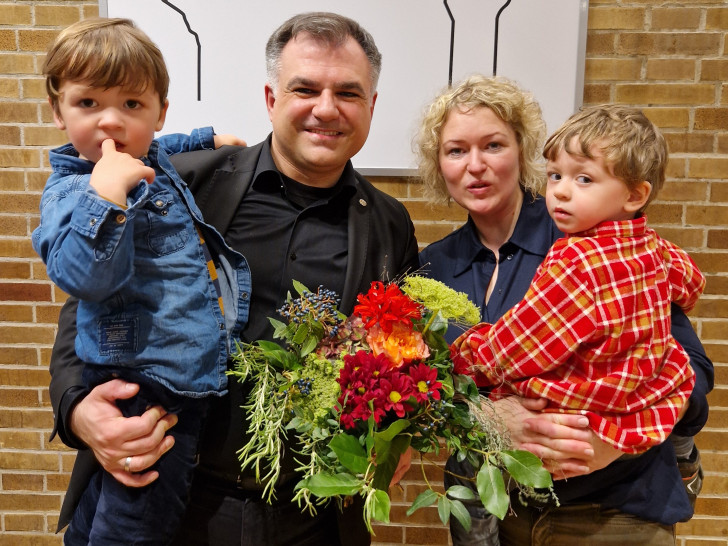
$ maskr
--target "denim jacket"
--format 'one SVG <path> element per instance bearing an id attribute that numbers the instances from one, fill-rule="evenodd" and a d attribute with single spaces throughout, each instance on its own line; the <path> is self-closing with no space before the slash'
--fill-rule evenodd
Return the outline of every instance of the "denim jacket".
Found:
<path id="1" fill-rule="evenodd" d="M 171 165 L 168 154 L 214 147 L 212 127 L 193 131 L 191 135 L 169 135 L 153 141 L 144 162 L 155 169 L 156 177 L 151 185 L 143 180 L 127 195 L 126 209 L 102 198 L 88 185 L 94 163 L 79 158 L 72 145 L 68 144 L 49 152 L 52 171 L 40 201 L 41 221 L 32 236 L 33 246 L 46 264 L 49 277 L 64 291 L 80 298 L 77 319 L 76 353 L 87 363 L 117 368 L 130 367 L 178 394 L 193 397 L 224 394 L 227 386 L 226 373 L 228 352 L 233 340 L 238 339 L 248 317 L 251 282 L 250 270 L 244 257 L 226 245 L 221 235 L 211 226 L 205 223 L 190 191 Z M 198 232 L 198 227 L 212 256 L 219 281 L 220 295 L 212 279 Z M 222 297 L 224 315 L 217 300 Z"/>

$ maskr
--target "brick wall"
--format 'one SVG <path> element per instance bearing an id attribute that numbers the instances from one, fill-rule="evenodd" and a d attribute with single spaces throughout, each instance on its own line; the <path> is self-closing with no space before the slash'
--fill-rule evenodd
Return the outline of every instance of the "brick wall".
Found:
<path id="1" fill-rule="evenodd" d="M 693 520 L 678 527 L 679 545 L 728 545 L 728 466 L 725 461 L 728 448 L 728 287 L 728 89 L 722 82 L 728 79 L 728 6 L 724 0 L 663 1 L 659 0 L 591 0 L 584 99 L 588 104 L 612 101 L 640 106 L 665 132 L 671 152 L 668 182 L 658 201 L 649 207 L 649 219 L 662 235 L 689 250 L 708 278 L 706 293 L 690 316 L 716 367 L 716 387 L 710 397 L 711 418 L 697 440 L 702 452 L 707 479 Z M 97 3 L 89 0 L 0 0 L 0 299 L 0 546 L 61 544 L 53 532 L 75 453 L 48 439 L 53 420 L 47 393 L 49 356 L 58 312 L 65 296 L 48 281 L 43 265 L 31 249 L 29 237 L 38 220 L 37 205 L 47 173 L 47 149 L 64 141 L 63 135 L 53 127 L 39 71 L 46 47 L 59 28 L 97 13 Z M 447 544 L 448 534 L 433 510 L 421 511 L 405 521 L 405 508 L 423 487 L 422 472 L 417 464 L 393 494 L 393 525 L 376 527 L 379 544 Z M 404 201 L 412 215 L 421 245 L 437 239 L 461 224 L 465 215 L 455 207 L 430 209 L 420 198 L 416 180 L 380 178 L 374 181 L 384 190 Z M 427 465 L 424 472 L 430 482 L 442 480 L 436 465 Z"/>

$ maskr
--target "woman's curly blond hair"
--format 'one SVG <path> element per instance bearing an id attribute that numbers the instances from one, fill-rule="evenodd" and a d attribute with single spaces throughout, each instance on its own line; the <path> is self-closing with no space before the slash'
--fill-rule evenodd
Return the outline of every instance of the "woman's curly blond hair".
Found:
<path id="1" fill-rule="evenodd" d="M 451 198 L 439 166 L 439 157 L 442 129 L 452 111 L 456 109 L 465 112 L 481 107 L 489 108 L 514 130 L 519 148 L 519 182 L 522 187 L 533 196 L 537 195 L 545 180 L 543 161 L 541 153 L 546 134 L 546 128 L 539 105 L 531 93 L 524 91 L 514 82 L 502 77 L 488 77 L 481 75 L 473 75 L 456 85 L 443 91 L 426 109 L 416 141 L 419 172 L 424 185 L 423 194 L 432 203 L 448 204 Z"/>

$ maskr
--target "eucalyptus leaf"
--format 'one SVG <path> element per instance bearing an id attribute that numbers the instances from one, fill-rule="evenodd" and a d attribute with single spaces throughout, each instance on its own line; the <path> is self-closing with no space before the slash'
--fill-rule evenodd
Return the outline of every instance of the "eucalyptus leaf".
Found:
<path id="1" fill-rule="evenodd" d="M 438 494 L 431 489 L 427 489 L 416 497 L 414 501 L 406 513 L 408 517 L 413 513 L 420 508 L 424 507 L 429 506 L 438 500 Z"/>
<path id="2" fill-rule="evenodd" d="M 476 480 L 478 492 L 482 503 L 486 510 L 500 519 L 505 518 L 509 504 L 509 497 L 506 492 L 501 470 L 497 467 L 491 465 L 485 462 L 477 474 Z"/>
<path id="3" fill-rule="evenodd" d="M 546 488 L 551 486 L 553 482 L 550 473 L 544 468 L 540 459 L 535 455 L 529 452 L 520 450 L 508 450 L 501 453 L 502 460 L 506 468 L 512 477 L 518 482 L 524 485 L 537 488 Z"/>

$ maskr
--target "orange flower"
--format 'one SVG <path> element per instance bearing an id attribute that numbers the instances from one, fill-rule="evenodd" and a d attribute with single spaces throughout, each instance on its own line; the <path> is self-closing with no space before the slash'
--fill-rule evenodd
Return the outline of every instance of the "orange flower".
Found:
<path id="1" fill-rule="evenodd" d="M 377 324 L 371 327 L 367 336 L 367 342 L 375 355 L 384 354 L 391 362 L 394 368 L 398 368 L 405 364 L 413 361 L 426 359 L 430 354 L 429 349 L 422 337 L 421 333 L 401 323 L 392 323 L 391 332 L 387 332 Z"/>

